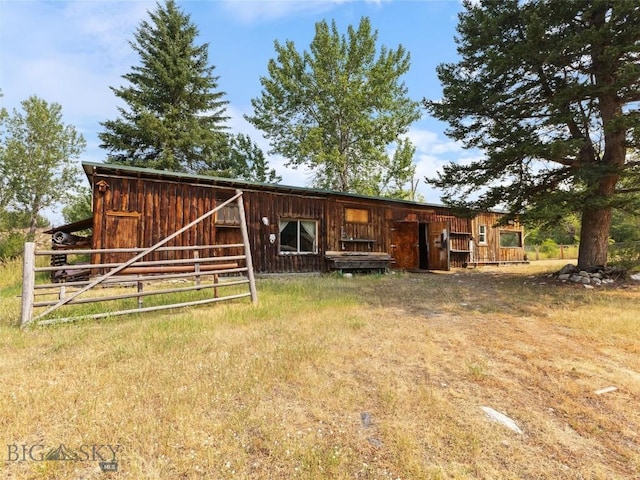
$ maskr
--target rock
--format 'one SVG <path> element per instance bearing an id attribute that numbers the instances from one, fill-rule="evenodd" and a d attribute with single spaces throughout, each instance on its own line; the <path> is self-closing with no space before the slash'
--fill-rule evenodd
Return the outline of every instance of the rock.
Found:
<path id="1" fill-rule="evenodd" d="M 372 417 L 370 413 L 368 412 L 362 412 L 360 415 L 361 420 L 363 428 L 369 428 L 371 425 Z"/>
<path id="2" fill-rule="evenodd" d="M 576 272 L 577 271 L 577 267 L 575 265 L 571 264 L 566 264 L 568 265 L 563 266 L 558 273 L 560 275 L 571 274 Z"/>
<path id="3" fill-rule="evenodd" d="M 558 281 L 565 282 L 569 281 L 573 283 L 598 287 L 604 285 L 609 285 L 613 283 L 617 280 L 625 278 L 625 271 L 619 268 L 615 267 L 594 266 L 583 269 L 579 269 L 575 266 L 571 264 L 567 264 L 558 272 L 554 276 Z M 640 272 L 631 277 L 636 281 L 640 281 Z"/>
<path id="4" fill-rule="evenodd" d="M 383 446 L 383 442 L 380 440 L 374 437 L 368 437 L 367 439 L 370 444 L 377 448 L 379 448 Z"/>
<path id="5" fill-rule="evenodd" d="M 630 279 L 634 281 L 640 281 L 640 273 L 636 274 L 634 274 L 630 275 Z"/>
<path id="6" fill-rule="evenodd" d="M 617 391 L 617 387 L 613 386 L 609 386 L 611 387 L 607 387 L 594 391 L 595 394 L 600 395 Z"/>
<path id="7" fill-rule="evenodd" d="M 583 285 L 585 289 L 592 289 L 596 288 L 592 285 L 585 284 Z"/>
<path id="8" fill-rule="evenodd" d="M 518 426 L 515 421 L 510 418 L 502 413 L 497 411 L 490 407 L 482 406 L 481 408 L 484 412 L 490 419 L 503 425 L 515 432 L 519 434 L 523 434 L 523 432 Z"/>
<path id="9" fill-rule="evenodd" d="M 587 268 L 586 270 L 588 273 L 592 273 L 601 272 L 604 270 L 604 266 L 600 265 L 596 265 L 598 266 L 592 266 Z"/>

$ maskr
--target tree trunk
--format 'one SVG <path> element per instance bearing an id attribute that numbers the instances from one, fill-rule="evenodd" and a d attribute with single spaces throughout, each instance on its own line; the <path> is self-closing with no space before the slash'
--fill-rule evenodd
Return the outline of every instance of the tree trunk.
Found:
<path id="1" fill-rule="evenodd" d="M 582 213 L 582 225 L 581 230 L 578 263 L 578 268 L 583 269 L 593 266 L 605 266 L 607 262 L 609 236 L 612 217 L 612 212 L 610 208 L 608 209 L 587 210 Z"/>
<path id="2" fill-rule="evenodd" d="M 37 217 L 33 215 L 32 214 L 29 223 L 29 228 L 28 235 L 30 239 L 34 239 L 37 228 Z"/>

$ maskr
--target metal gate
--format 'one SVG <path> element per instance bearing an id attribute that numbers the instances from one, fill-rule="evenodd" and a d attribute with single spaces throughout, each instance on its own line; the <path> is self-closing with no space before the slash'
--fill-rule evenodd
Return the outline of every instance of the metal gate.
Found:
<path id="1" fill-rule="evenodd" d="M 78 265 L 64 265 L 65 269 L 109 270 L 93 280 L 36 284 L 36 273 L 60 270 L 62 266 L 36 267 L 36 257 L 60 254 L 59 250 L 37 251 L 33 242 L 25 243 L 22 297 L 21 328 L 36 325 L 43 325 L 87 318 L 95 319 L 99 318 L 205 304 L 250 296 L 253 303 L 257 304 L 257 294 L 241 190 L 236 190 L 235 195 L 211 210 L 149 248 L 129 248 L 90 250 L 74 250 L 73 254 L 134 254 L 133 258 L 121 263 L 106 263 Z M 199 245 L 187 247 L 163 247 L 170 241 L 234 201 L 238 206 L 243 243 L 224 245 Z M 90 314 L 80 314 L 51 318 L 51 314 L 64 306 L 129 299 L 138 298 L 138 307 Z M 142 303 L 146 296 L 211 289 L 213 293 L 212 297 L 191 301 L 145 307 Z M 136 292 L 106 296 L 86 296 L 86 292 L 95 291 L 95 287 L 119 284 L 126 282 L 137 286 Z M 194 278 L 194 285 L 144 291 L 143 284 L 150 282 Z M 143 259 L 154 251 L 192 251 L 193 257 L 173 260 L 147 261 Z M 243 254 L 200 257 L 200 251 L 223 250 L 228 248 L 243 248 Z M 219 296 L 219 290 L 236 285 L 248 285 L 248 291 L 224 296 Z M 238 278 L 230 277 L 231 281 L 220 281 L 220 274 L 239 274 Z M 53 292 L 59 298 L 36 301 L 36 296 L 51 296 Z M 201 280 L 211 276 L 214 282 L 205 285 Z M 34 313 L 36 309 L 43 309 L 39 313 Z"/>

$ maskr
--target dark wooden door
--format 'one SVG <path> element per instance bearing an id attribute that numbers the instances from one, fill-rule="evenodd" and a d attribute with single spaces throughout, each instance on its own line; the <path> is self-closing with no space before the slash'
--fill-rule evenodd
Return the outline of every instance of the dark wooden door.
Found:
<path id="1" fill-rule="evenodd" d="M 418 222 L 395 222 L 391 230 L 391 247 L 392 251 L 391 254 L 395 260 L 395 268 L 404 269 L 419 269 L 419 253 Z"/>
<path id="2" fill-rule="evenodd" d="M 430 270 L 443 270 L 448 271 L 450 268 L 450 240 L 449 236 L 450 232 L 449 222 L 432 222 L 427 225 L 427 237 L 429 257 L 428 262 Z"/>

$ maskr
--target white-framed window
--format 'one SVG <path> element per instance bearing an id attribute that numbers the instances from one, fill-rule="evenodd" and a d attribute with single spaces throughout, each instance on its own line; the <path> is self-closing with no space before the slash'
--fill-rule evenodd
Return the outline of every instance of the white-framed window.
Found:
<path id="1" fill-rule="evenodd" d="M 487 243 L 487 226 L 485 225 L 479 225 L 478 228 L 478 244 L 482 245 L 486 245 Z"/>
<path id="2" fill-rule="evenodd" d="M 313 254 L 317 253 L 317 221 L 313 220 L 288 219 L 284 218 L 279 220 L 279 252 L 282 254 Z"/>

